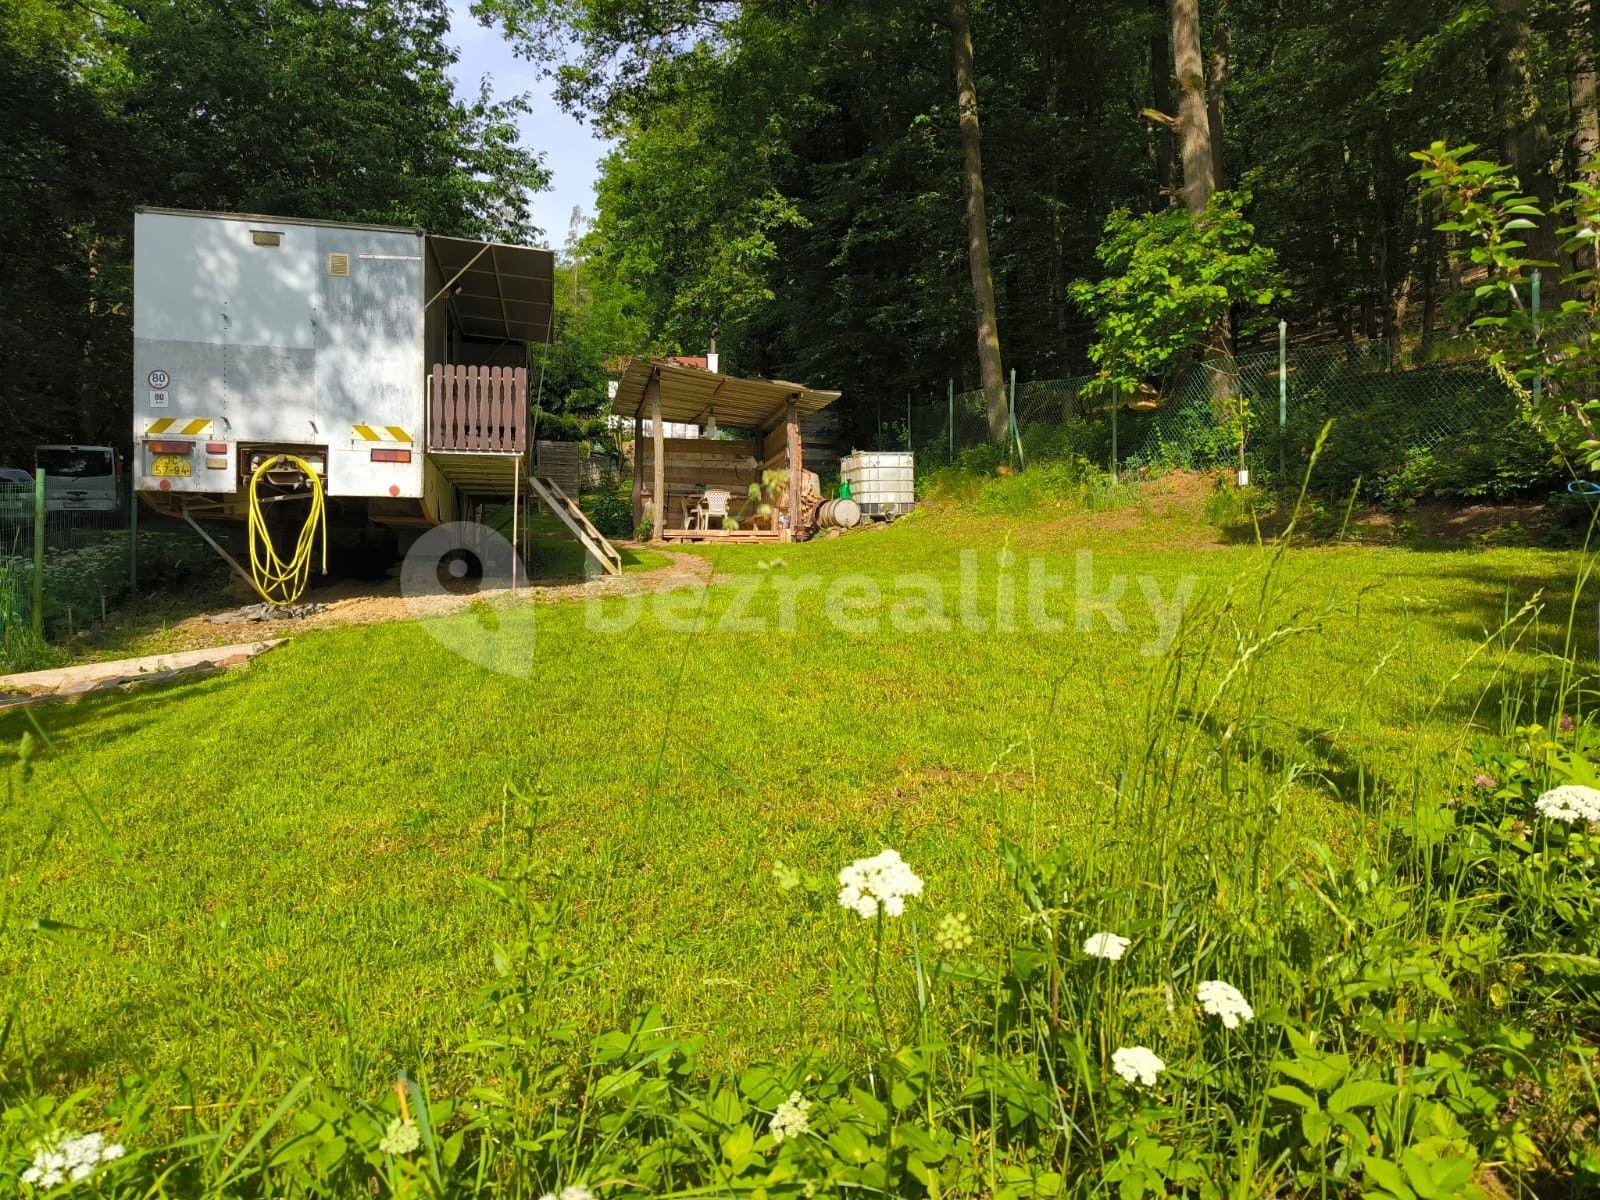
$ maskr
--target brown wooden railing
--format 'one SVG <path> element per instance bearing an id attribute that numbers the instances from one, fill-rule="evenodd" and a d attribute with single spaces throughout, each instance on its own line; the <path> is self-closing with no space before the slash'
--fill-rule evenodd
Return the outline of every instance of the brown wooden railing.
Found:
<path id="1" fill-rule="evenodd" d="M 527 447 L 527 368 L 468 366 L 437 363 L 432 368 L 428 439 L 428 450 L 524 453 Z"/>

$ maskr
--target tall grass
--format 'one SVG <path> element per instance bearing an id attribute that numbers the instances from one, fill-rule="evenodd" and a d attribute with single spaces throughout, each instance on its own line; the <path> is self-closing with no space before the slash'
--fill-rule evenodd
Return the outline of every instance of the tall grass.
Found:
<path id="1" fill-rule="evenodd" d="M 30 573 L 20 559 L 0 555 L 0 674 L 29 671 L 58 664 L 62 655 L 34 631 L 31 619 Z"/>
<path id="2" fill-rule="evenodd" d="M 101 1128 L 132 1151 L 91 1175 L 99 1195 L 692 1196 L 1006 1196 L 1381 1197 L 1434 1200 L 1494 1193 L 1580 1196 L 1600 1182 L 1592 1114 L 1600 1021 L 1594 826 L 1542 817 L 1534 799 L 1556 784 L 1595 785 L 1600 738 L 1582 718 L 1590 688 L 1569 638 L 1525 678 L 1502 671 L 1463 714 L 1446 793 L 1420 784 L 1433 774 L 1374 759 L 1359 719 L 1321 745 L 1281 719 L 1273 699 L 1279 654 L 1294 641 L 1318 637 L 1334 603 L 1302 604 L 1283 580 L 1296 525 L 1248 571 L 1189 611 L 1128 732 L 1116 772 L 1064 797 L 1017 779 L 998 800 L 1069 815 L 1070 829 L 1048 844 L 1034 821 L 996 854 L 1013 887 L 1012 904 L 970 914 L 942 912 L 935 877 L 900 916 L 864 920 L 836 904 L 833 878 L 779 865 L 769 900 L 776 918 L 829 924 L 840 951 L 833 1002 L 850 1048 L 710 1073 L 669 1015 L 648 1007 L 629 1026 L 586 1040 L 563 1014 L 591 968 L 570 929 L 575 884 L 541 863 L 542 803 L 508 789 L 501 836 L 522 852 L 488 887 L 507 913 L 470 1024 L 396 1080 L 376 1076 L 353 1028 L 341 1060 L 321 1063 L 291 1044 L 271 1052 L 296 1080 L 282 1091 L 219 1096 L 184 1077 L 173 1108 L 170 1081 L 129 1077 L 113 1095 L 51 1096 L 48 1047 L 0 1077 L 0 1177 L 16 1177 L 65 1132 Z M 1353 808 L 1362 817 L 1359 843 L 1338 848 L 1293 838 L 1283 819 L 1289 801 Z M 1537 602 L 1510 609 L 1470 656 L 1502 663 L 1533 627 Z M 1237 987 L 1254 1014 L 1231 1028 L 1196 1000 L 1206 980 Z M 1165 1063 L 1152 1084 L 1128 1078 L 1117 1053 L 1141 1047 Z M 1129 941 L 1117 960 L 1090 954 L 1085 940 L 1104 932 Z M 1418 701 L 1418 716 L 1449 702 L 1457 676 Z M 987 481 L 983 494 L 1019 498 L 1020 480 Z"/>
<path id="3" fill-rule="evenodd" d="M 1054 511 L 1067 512 L 1104 512 L 1138 504 L 1140 497 L 1139 489 L 1131 483 L 1114 481 L 1108 473 L 1077 456 L 1036 462 L 1025 470 L 996 474 L 966 466 L 938 468 L 924 476 L 920 489 L 923 497 L 960 504 L 978 513 L 996 516 L 1016 516 Z"/>

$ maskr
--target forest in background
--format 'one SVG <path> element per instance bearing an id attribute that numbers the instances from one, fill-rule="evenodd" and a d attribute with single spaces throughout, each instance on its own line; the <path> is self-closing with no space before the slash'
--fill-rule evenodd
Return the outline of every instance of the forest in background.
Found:
<path id="1" fill-rule="evenodd" d="M 1242 193 L 1259 241 L 1274 251 L 1291 293 L 1272 307 L 1304 339 L 1406 338 L 1414 348 L 1462 324 L 1449 302 L 1473 281 L 1466 246 L 1433 229 L 1443 216 L 1424 197 L 1410 152 L 1439 138 L 1472 142 L 1514 166 L 1531 195 L 1551 201 L 1596 153 L 1595 16 L 1588 1 L 1117 0 L 977 2 L 970 11 L 992 276 L 1003 360 L 1025 379 L 1083 373 L 1093 325 L 1071 297 L 1072 281 L 1097 276 L 1096 248 L 1112 211 L 1153 212 L 1177 203 L 1186 183 L 1177 130 L 1181 94 L 1171 33 L 1178 8 L 1190 10 L 1198 26 L 1214 185 Z M 885 401 L 978 384 L 951 16 L 967 4 L 672 0 L 482 0 L 476 10 L 497 20 L 533 60 L 557 70 L 563 101 L 619 140 L 600 181 L 598 218 L 585 246 L 639 288 L 648 326 L 688 349 L 701 349 L 715 330 L 725 361 L 739 370 L 842 386 L 858 415 Z M 1544 223 L 1533 246 L 1556 258 L 1553 222 Z"/>
<path id="2" fill-rule="evenodd" d="M 7 283 L 0 293 L 0 459 L 30 464 L 33 444 L 57 439 L 127 446 L 131 389 L 131 232 L 134 207 L 152 205 L 424 226 L 432 232 L 523 241 L 532 234 L 527 196 L 548 180 L 537 150 L 519 144 L 515 121 L 520 105 L 453 93 L 446 5 L 396 0 L 0 0 L 0 245 Z"/>
<path id="3" fill-rule="evenodd" d="M 754 0 L 479 0 L 474 13 L 504 31 L 537 71 L 554 71 L 561 102 L 613 138 L 591 227 L 567 258 L 562 342 L 546 357 L 548 407 L 587 412 L 604 401 L 595 365 L 604 351 L 703 350 L 716 335 L 727 368 L 845 388 L 847 416 L 913 391 L 979 382 L 954 29 L 957 12 L 969 26 L 999 352 L 1025 378 L 1082 373 L 1094 331 L 1071 286 L 1100 272 L 1095 253 L 1110 213 L 1156 211 L 1178 203 L 1186 184 L 1176 122 L 1185 80 L 1206 111 L 1213 185 L 1241 193 L 1258 242 L 1274 251 L 1290 293 L 1273 307 L 1304 338 L 1404 337 L 1417 348 L 1460 325 L 1450 302 L 1471 289 L 1471 265 L 1416 181 L 1410 152 L 1439 138 L 1476 143 L 1513 166 L 1531 195 L 1552 200 L 1600 147 L 1594 62 L 1595 16 L 1586 0 L 1411 1 L 1264 0 L 957 3 Z M 130 211 L 140 203 L 421 224 L 435 231 L 529 238 L 527 194 L 546 182 L 537 147 L 518 144 L 511 105 L 451 93 L 448 8 L 437 0 L 0 0 L 0 69 L 8 124 L 0 146 L 8 284 L 0 298 L 0 419 L 18 447 L 52 436 L 117 441 L 126 435 Z M 1193 10 L 1202 70 L 1179 78 L 1171 34 L 1177 9 Z M 1549 221 L 1529 240 L 1556 256 Z"/>

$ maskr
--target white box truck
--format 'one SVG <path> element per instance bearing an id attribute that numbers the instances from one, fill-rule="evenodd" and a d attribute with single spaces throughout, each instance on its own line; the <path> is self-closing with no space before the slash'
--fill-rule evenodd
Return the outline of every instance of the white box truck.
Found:
<path id="1" fill-rule="evenodd" d="M 333 548 L 395 543 L 435 523 L 463 518 L 472 501 L 509 495 L 527 454 L 527 346 L 550 338 L 554 258 L 548 250 L 427 234 L 423 229 L 239 214 L 140 208 L 134 222 L 133 487 L 146 504 L 170 516 L 242 522 L 248 517 L 250 480 L 257 467 L 276 455 L 291 454 L 308 464 L 322 486 Z M 283 466 L 257 480 L 257 491 L 288 517 L 313 486 L 299 470 Z"/>

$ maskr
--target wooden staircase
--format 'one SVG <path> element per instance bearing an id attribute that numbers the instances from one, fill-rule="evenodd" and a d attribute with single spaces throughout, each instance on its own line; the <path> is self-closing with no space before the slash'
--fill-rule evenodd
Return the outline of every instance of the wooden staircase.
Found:
<path id="1" fill-rule="evenodd" d="M 529 480 L 535 492 L 543 503 L 560 518 L 577 539 L 591 558 L 609 575 L 620 575 L 622 571 L 621 555 L 592 524 L 576 502 L 572 499 L 550 478 L 530 474 Z"/>

